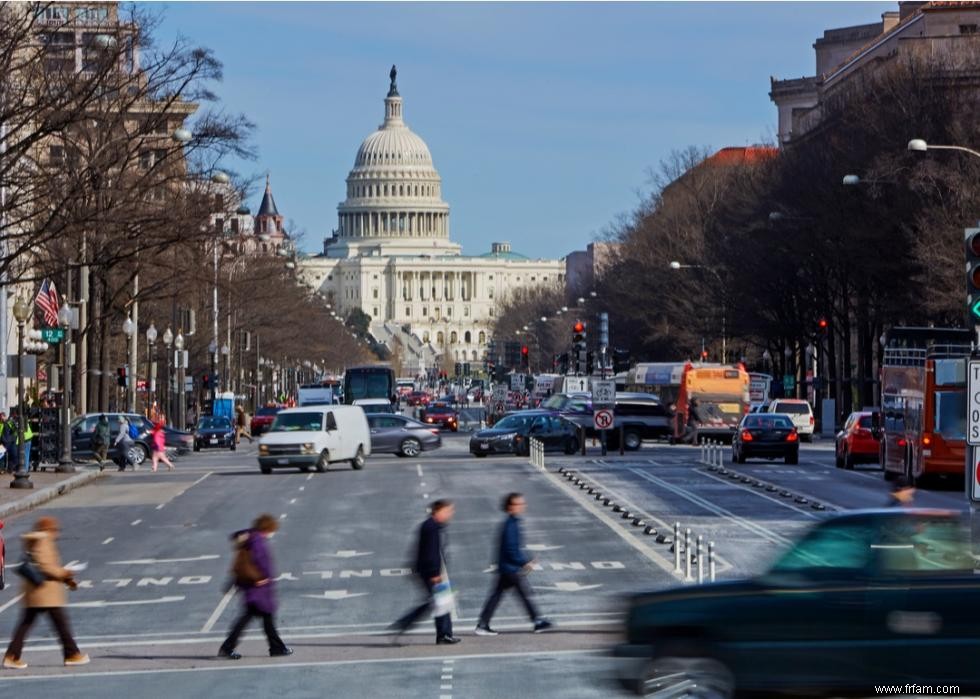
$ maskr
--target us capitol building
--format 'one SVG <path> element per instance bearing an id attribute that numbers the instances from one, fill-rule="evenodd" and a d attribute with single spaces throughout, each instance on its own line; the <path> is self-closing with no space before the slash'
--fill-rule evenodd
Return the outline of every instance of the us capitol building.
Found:
<path id="1" fill-rule="evenodd" d="M 338 226 L 324 242 L 323 254 L 299 259 L 299 269 L 307 283 L 320 292 L 342 318 L 359 308 L 371 318 L 370 333 L 401 359 L 402 374 L 417 374 L 446 362 L 482 361 L 499 304 L 518 288 L 564 285 L 565 265 L 564 260 L 534 260 L 512 251 L 508 242 L 493 243 L 490 252 L 468 257 L 450 237 L 449 205 L 442 199 L 441 181 L 426 143 L 406 126 L 393 66 L 383 124 L 362 142 L 347 180 L 346 200 L 338 206 Z"/>

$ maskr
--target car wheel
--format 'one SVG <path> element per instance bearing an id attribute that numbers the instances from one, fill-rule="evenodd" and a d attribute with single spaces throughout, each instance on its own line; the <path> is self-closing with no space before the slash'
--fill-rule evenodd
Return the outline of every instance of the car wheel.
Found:
<path id="1" fill-rule="evenodd" d="M 408 438 L 403 441 L 400 446 L 399 455 L 412 458 L 418 456 L 422 450 L 421 447 L 421 443 L 416 438 Z"/>
<path id="2" fill-rule="evenodd" d="M 839 446 L 835 446 L 835 467 L 839 469 L 843 467 L 844 463 L 842 457 L 840 453 Z"/>
<path id="3" fill-rule="evenodd" d="M 746 459 L 747 457 L 740 451 L 738 454 L 736 463 L 741 464 L 742 464 L 746 463 Z"/>
<path id="4" fill-rule="evenodd" d="M 805 442 L 810 443 L 813 441 L 813 435 L 811 434 L 801 434 L 800 437 L 801 441 Z"/>
<path id="5" fill-rule="evenodd" d="M 845 451 L 843 458 L 843 468 L 847 470 L 854 470 L 855 463 L 852 455 L 849 451 Z"/>
<path id="6" fill-rule="evenodd" d="M 130 449 L 129 454 L 130 461 L 134 464 L 134 468 L 137 468 L 143 464 L 148 457 L 148 450 L 143 444 L 136 444 Z"/>
<path id="7" fill-rule="evenodd" d="M 728 699 L 734 696 L 735 684 L 733 675 L 723 663 L 712 658 L 663 656 L 651 660 L 641 690 L 642 697 L 684 697 L 688 699 Z"/>
<path id="8" fill-rule="evenodd" d="M 310 471 L 310 467 L 303 465 L 305 466 L 300 466 L 299 469 L 302 473 L 307 473 Z"/>
<path id="9" fill-rule="evenodd" d="M 564 452 L 567 455 L 571 455 L 575 454 L 579 449 L 579 445 L 577 437 L 570 437 L 566 442 Z"/>
<path id="10" fill-rule="evenodd" d="M 260 465 L 260 470 L 262 474 L 266 474 L 267 475 L 272 473 L 272 469 L 270 466 Z"/>
<path id="11" fill-rule="evenodd" d="M 325 448 L 321 453 L 316 463 L 315 467 L 317 472 L 322 473 L 326 471 L 328 467 L 329 463 L 329 453 Z"/>
<path id="12" fill-rule="evenodd" d="M 473 455 L 478 458 L 484 458 L 488 455 L 484 453 L 474 453 Z"/>
<path id="13" fill-rule="evenodd" d="M 365 463 L 365 459 L 363 451 L 363 447 L 359 446 L 356 453 L 355 457 L 350 461 L 351 465 L 354 470 L 359 470 L 363 469 Z"/>
<path id="14" fill-rule="evenodd" d="M 633 451 L 639 450 L 642 444 L 642 439 L 639 433 L 632 431 L 625 431 L 623 438 L 624 446 L 626 450 Z"/>
<path id="15" fill-rule="evenodd" d="M 795 454 L 787 455 L 784 460 L 784 463 L 788 465 L 798 465 L 799 457 L 798 453 L 793 453 Z"/>

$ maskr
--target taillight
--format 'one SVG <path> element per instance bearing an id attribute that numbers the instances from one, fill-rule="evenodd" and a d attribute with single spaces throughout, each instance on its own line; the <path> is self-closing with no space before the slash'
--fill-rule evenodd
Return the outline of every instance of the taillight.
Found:
<path id="1" fill-rule="evenodd" d="M 750 406 L 748 405 L 744 405 L 743 408 L 743 414 L 748 414 L 750 411 Z"/>
<path id="2" fill-rule="evenodd" d="M 435 435 L 439 435 L 440 431 L 437 429 L 431 429 L 430 432 Z"/>
<path id="3" fill-rule="evenodd" d="M 925 434 L 922 438 L 922 442 L 923 446 L 930 446 L 931 444 L 931 436 Z"/>
<path id="4" fill-rule="evenodd" d="M 814 425 L 815 421 L 814 417 L 812 414 L 809 418 L 809 423 L 810 425 Z"/>
<path id="5" fill-rule="evenodd" d="M 900 447 L 904 447 L 907 445 L 907 441 L 903 438 L 901 438 L 897 441 L 897 445 Z"/>
<path id="6" fill-rule="evenodd" d="M 750 432 L 746 430 L 742 430 L 740 434 L 741 441 L 753 441 L 753 437 Z"/>
<path id="7" fill-rule="evenodd" d="M 788 442 L 798 442 L 798 432 L 794 429 L 787 435 L 786 440 Z"/>

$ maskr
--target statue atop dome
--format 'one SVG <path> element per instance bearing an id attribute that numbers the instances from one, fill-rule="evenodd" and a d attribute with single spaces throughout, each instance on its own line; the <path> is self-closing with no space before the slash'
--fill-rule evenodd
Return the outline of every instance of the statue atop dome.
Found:
<path id="1" fill-rule="evenodd" d="M 390 88 L 387 96 L 392 97 L 399 96 L 396 80 L 397 74 L 397 70 L 395 65 L 393 65 L 389 74 L 390 80 Z"/>

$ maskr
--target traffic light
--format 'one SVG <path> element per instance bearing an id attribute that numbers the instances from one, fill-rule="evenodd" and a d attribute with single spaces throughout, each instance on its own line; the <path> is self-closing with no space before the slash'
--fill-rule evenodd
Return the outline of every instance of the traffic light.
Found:
<path id="1" fill-rule="evenodd" d="M 581 321 L 576 321 L 573 327 L 573 343 L 577 349 L 580 345 L 584 345 L 587 337 L 586 332 L 586 324 Z"/>
<path id="2" fill-rule="evenodd" d="M 204 374 L 202 377 L 202 388 L 208 391 L 211 387 L 211 376 L 208 374 Z"/>
<path id="3" fill-rule="evenodd" d="M 529 350 L 528 346 L 524 345 L 520 349 L 521 357 L 521 365 L 522 369 L 527 370 L 529 367 Z"/>
<path id="4" fill-rule="evenodd" d="M 980 228 L 966 228 L 965 233 L 965 241 L 967 284 L 967 310 L 968 324 L 980 324 Z"/>
<path id="5" fill-rule="evenodd" d="M 701 351 L 701 360 L 705 362 L 708 358 L 708 351 L 705 349 Z"/>
<path id="6" fill-rule="evenodd" d="M 828 322 L 825 317 L 821 317 L 818 321 L 818 329 L 822 332 L 826 332 L 828 328 Z"/>
<path id="7" fill-rule="evenodd" d="M 630 367 L 630 351 L 626 349 L 614 349 L 612 353 L 613 369 L 613 373 L 618 373 L 628 371 Z"/>
<path id="8" fill-rule="evenodd" d="M 125 366 L 117 367 L 117 385 L 121 387 L 127 387 L 127 371 Z"/>

